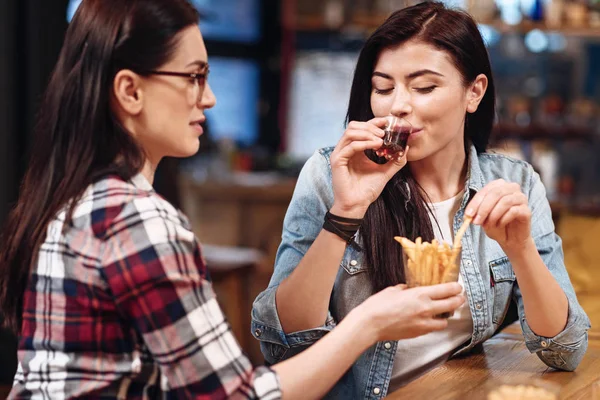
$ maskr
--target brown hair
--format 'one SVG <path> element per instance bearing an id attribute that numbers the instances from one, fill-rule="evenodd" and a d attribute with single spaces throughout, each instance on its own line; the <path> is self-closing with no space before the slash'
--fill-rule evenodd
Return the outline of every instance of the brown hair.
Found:
<path id="1" fill-rule="evenodd" d="M 116 173 L 126 180 L 139 172 L 145 161 L 144 153 L 131 136 L 118 121 L 110 106 L 112 83 L 117 72 L 127 68 L 139 73 L 158 68 L 169 60 L 175 50 L 181 30 L 198 23 L 199 16 L 194 7 L 185 0 L 84 0 L 80 6 L 69 26 L 59 58 L 46 90 L 36 123 L 31 160 L 23 181 L 18 202 L 9 216 L 1 239 L 0 260 L 0 308 L 4 314 L 5 324 L 15 332 L 20 331 L 24 292 L 41 244 L 45 240 L 48 223 L 63 209 L 69 205 L 68 223 L 75 205 L 87 186 L 108 173 Z"/>
<path id="2" fill-rule="evenodd" d="M 371 78 L 378 57 L 384 49 L 395 47 L 410 40 L 418 40 L 448 53 L 462 76 L 465 86 L 473 82 L 480 73 L 488 77 L 488 88 L 476 112 L 466 115 L 465 130 L 465 144 L 472 143 L 478 152 L 485 152 L 495 116 L 495 91 L 488 53 L 476 24 L 470 15 L 465 12 L 446 8 L 442 3 L 428 1 L 395 12 L 369 37 L 360 53 L 353 80 L 346 121 L 367 121 L 374 117 L 370 106 Z M 402 258 L 401 246 L 394 242 L 393 236 L 404 236 L 413 240 L 419 236 L 428 241 L 433 239 L 433 229 L 429 219 L 425 193 L 412 176 L 409 168 L 404 168 L 390 180 L 377 200 L 371 204 L 361 226 L 361 233 L 371 281 L 375 290 L 380 290 L 388 286 L 404 282 L 405 278 L 401 262 Z M 385 162 L 372 154 L 373 159 L 379 162 Z"/>

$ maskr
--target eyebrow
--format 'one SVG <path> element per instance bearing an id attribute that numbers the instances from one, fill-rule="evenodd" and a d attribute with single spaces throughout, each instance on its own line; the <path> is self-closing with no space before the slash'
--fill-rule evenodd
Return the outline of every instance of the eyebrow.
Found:
<path id="1" fill-rule="evenodd" d="M 197 60 L 190 63 L 186 66 L 186 68 L 191 66 L 195 65 L 201 68 L 206 68 L 208 67 L 208 63 L 205 61 Z"/>
<path id="2" fill-rule="evenodd" d="M 429 74 L 435 75 L 437 76 L 444 77 L 444 75 L 435 71 L 434 71 L 427 69 L 423 69 L 411 73 L 407 75 L 406 74 L 406 79 L 414 79 L 421 76 Z M 384 78 L 384 79 L 393 80 L 393 78 L 389 75 L 378 71 L 374 71 L 376 72 L 373 72 L 373 77 L 378 76 Z"/>

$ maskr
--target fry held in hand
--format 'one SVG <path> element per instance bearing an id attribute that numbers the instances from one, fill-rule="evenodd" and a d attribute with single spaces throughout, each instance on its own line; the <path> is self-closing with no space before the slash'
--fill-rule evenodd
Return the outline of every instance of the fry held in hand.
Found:
<path id="1" fill-rule="evenodd" d="M 471 218 L 466 217 L 463 224 L 457 232 L 452 248 L 446 243 L 440 244 L 434 239 L 431 243 L 425 242 L 419 237 L 413 242 L 406 238 L 397 236 L 393 238 L 402 245 L 405 256 L 405 260 L 406 282 L 409 287 L 434 285 L 458 280 L 459 269 L 460 265 L 460 253 L 462 249 L 461 242 L 466 230 L 471 222 Z"/>

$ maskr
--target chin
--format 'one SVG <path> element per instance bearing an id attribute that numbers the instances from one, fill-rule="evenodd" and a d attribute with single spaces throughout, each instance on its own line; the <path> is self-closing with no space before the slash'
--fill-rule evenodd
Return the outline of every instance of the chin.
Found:
<path id="1" fill-rule="evenodd" d="M 407 162 L 411 162 L 418 161 L 424 158 L 424 157 L 418 149 L 417 150 L 413 150 L 411 147 L 407 155 Z"/>
<path id="2" fill-rule="evenodd" d="M 196 139 L 195 143 L 191 143 L 184 147 L 179 148 L 174 151 L 172 157 L 181 158 L 186 158 L 190 157 L 194 155 L 198 152 L 200 146 L 199 142 L 200 141 Z"/>

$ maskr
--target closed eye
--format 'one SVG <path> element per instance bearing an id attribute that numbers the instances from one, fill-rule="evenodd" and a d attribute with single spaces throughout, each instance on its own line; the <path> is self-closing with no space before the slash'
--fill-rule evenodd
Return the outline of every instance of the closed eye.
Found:
<path id="1" fill-rule="evenodd" d="M 380 89 L 374 88 L 374 92 L 377 94 L 381 94 L 383 95 L 391 93 L 391 92 L 393 89 L 394 88 L 388 89 Z"/>
<path id="2" fill-rule="evenodd" d="M 432 86 L 420 88 L 415 88 L 413 89 L 419 93 L 424 94 L 430 93 L 438 86 L 433 85 Z"/>

